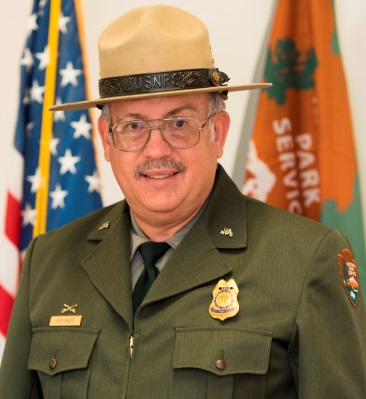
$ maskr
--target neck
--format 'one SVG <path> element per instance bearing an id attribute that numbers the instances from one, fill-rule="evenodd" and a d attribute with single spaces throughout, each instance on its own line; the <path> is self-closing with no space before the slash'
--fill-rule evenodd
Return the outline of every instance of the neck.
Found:
<path id="1" fill-rule="evenodd" d="M 153 215 L 156 217 L 142 217 L 137 213 L 133 212 L 135 220 L 139 227 L 150 240 L 158 242 L 166 241 L 176 234 L 176 233 L 190 222 L 196 216 L 200 209 L 193 213 L 188 217 L 177 219 L 173 222 L 170 214 L 164 215 L 160 211 L 158 215 Z"/>

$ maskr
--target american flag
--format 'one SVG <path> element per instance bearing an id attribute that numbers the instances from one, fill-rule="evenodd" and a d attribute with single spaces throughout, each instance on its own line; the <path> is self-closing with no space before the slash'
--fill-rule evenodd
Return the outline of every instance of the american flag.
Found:
<path id="1" fill-rule="evenodd" d="M 96 168 L 93 141 L 93 128 L 90 114 L 88 110 L 50 113 L 47 108 L 53 104 L 80 101 L 87 99 L 85 76 L 85 64 L 83 56 L 80 7 L 79 0 L 35 0 L 32 12 L 27 25 L 27 35 L 25 48 L 21 60 L 21 74 L 20 99 L 12 158 L 13 162 L 9 167 L 9 180 L 7 192 L 5 230 L 1 238 L 0 261 L 0 361 L 2 356 L 11 310 L 16 292 L 24 252 L 33 236 L 58 227 L 101 207 L 100 184 Z"/>

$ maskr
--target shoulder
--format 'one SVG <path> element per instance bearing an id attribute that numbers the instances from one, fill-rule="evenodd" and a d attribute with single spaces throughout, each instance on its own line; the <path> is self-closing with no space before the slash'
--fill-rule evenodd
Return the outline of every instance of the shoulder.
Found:
<path id="1" fill-rule="evenodd" d="M 301 215 L 292 213 L 288 211 L 263 202 L 257 200 L 246 196 L 242 195 L 243 199 L 246 203 L 248 211 L 248 217 L 253 220 L 264 222 L 266 220 L 275 226 L 280 223 L 280 227 L 284 228 L 292 226 L 300 226 L 307 229 L 312 229 L 324 231 L 329 230 L 330 228 L 318 222 Z"/>
<path id="2" fill-rule="evenodd" d="M 55 241 L 64 240 L 71 241 L 76 239 L 79 241 L 100 230 L 107 224 L 110 223 L 118 218 L 121 213 L 128 212 L 128 207 L 125 201 L 121 201 L 91 213 L 54 230 L 48 232 L 36 238 L 41 242 L 50 240 Z"/>
<path id="3" fill-rule="evenodd" d="M 279 239 L 283 242 L 290 242 L 292 243 L 296 241 L 300 244 L 308 246 L 312 244 L 316 245 L 325 244 L 329 239 L 335 243 L 337 242 L 343 246 L 350 246 L 348 240 L 343 233 L 335 229 L 301 215 L 295 214 L 268 204 L 243 196 L 243 200 L 246 202 L 248 222 L 248 228 L 253 231 L 260 231 L 268 236 Z"/>
<path id="4" fill-rule="evenodd" d="M 240 217 L 242 222 L 246 223 L 249 230 L 256 230 L 261 231 L 261 234 L 297 234 L 301 236 L 306 235 L 325 235 L 333 231 L 333 229 L 309 218 L 287 211 L 252 198 L 244 195 L 229 177 L 221 167 L 218 171 L 218 178 L 213 196 L 213 202 L 215 209 L 215 217 L 219 213 L 225 213 L 227 217 L 234 209 L 236 214 L 236 218 Z"/>

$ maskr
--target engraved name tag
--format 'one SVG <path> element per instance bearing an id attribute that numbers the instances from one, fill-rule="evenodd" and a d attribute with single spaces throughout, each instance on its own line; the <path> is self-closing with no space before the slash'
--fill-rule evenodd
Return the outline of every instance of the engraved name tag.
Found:
<path id="1" fill-rule="evenodd" d="M 82 315 L 71 315 L 69 316 L 52 316 L 50 320 L 49 326 L 80 326 L 81 324 Z"/>

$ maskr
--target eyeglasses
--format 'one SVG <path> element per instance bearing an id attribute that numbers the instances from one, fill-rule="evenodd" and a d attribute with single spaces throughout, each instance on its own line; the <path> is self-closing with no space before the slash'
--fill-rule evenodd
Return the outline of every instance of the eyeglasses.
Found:
<path id="1" fill-rule="evenodd" d="M 147 121 L 137 120 L 119 123 L 114 126 L 110 125 L 109 130 L 109 135 L 112 139 L 114 145 L 119 151 L 131 152 L 143 149 L 149 140 L 150 136 L 152 130 L 160 130 L 163 138 L 171 147 L 182 149 L 190 148 L 194 146 L 199 142 L 201 133 L 212 115 L 210 115 L 201 127 L 198 122 L 191 118 L 180 117 L 176 118 L 156 119 Z M 150 125 L 151 121 L 158 124 Z"/>

